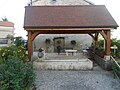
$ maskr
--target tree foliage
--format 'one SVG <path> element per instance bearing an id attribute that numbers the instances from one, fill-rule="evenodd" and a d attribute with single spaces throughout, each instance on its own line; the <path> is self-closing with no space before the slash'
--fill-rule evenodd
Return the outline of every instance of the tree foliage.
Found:
<path id="1" fill-rule="evenodd" d="M 2 19 L 2 20 L 7 22 L 8 20 L 8 18 L 6 17 L 4 17 L 0 19 Z"/>

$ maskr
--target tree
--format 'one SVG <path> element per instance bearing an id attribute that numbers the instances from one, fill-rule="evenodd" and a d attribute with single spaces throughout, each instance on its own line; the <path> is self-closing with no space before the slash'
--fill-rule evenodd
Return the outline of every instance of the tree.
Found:
<path id="1" fill-rule="evenodd" d="M 13 39 L 15 37 L 12 35 L 8 34 L 6 38 L 9 39 Z"/>
<path id="2" fill-rule="evenodd" d="M 1 17 L 2 21 L 8 21 L 8 18 L 7 17 L 3 17 L 2 19 Z"/>
<path id="3" fill-rule="evenodd" d="M 14 43 L 16 47 L 18 47 L 22 45 L 23 46 L 24 46 L 24 42 L 22 38 L 23 37 L 16 37 L 16 39 Z"/>
<path id="4" fill-rule="evenodd" d="M 71 40 L 71 45 L 74 46 L 76 45 L 76 41 L 75 40 Z"/>

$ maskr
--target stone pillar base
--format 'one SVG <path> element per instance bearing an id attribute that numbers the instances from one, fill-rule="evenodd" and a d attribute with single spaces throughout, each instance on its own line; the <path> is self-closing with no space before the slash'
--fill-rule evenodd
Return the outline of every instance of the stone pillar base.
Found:
<path id="1" fill-rule="evenodd" d="M 106 56 L 104 56 L 105 61 L 109 61 L 110 59 L 110 55 Z"/>
<path id="2" fill-rule="evenodd" d="M 112 69 L 112 65 L 110 59 L 110 55 L 106 56 L 104 56 L 104 69 L 107 70 L 111 70 Z"/>

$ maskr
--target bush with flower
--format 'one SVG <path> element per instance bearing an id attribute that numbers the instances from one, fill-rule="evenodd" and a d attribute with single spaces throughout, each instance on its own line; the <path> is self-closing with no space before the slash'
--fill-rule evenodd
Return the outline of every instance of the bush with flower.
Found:
<path id="1" fill-rule="evenodd" d="M 24 46 L 14 47 L 16 46 L 6 46 L 8 47 L 4 47 L 0 48 L 0 58 L 5 59 L 5 60 L 9 58 L 16 57 L 16 56 L 21 59 L 21 61 L 25 62 L 27 58 L 25 52 L 26 52 Z"/>
<path id="2" fill-rule="evenodd" d="M 8 46 L 0 48 L 0 90 L 30 90 L 32 85 L 32 87 L 33 87 L 35 80 L 35 74 L 34 69 L 32 63 L 26 63 L 27 59 L 26 51 L 23 45 L 18 45 L 17 47 L 15 46 Z"/>

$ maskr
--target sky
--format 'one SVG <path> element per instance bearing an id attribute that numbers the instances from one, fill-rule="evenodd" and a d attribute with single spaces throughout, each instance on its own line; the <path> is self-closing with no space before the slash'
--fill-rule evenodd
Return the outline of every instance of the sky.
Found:
<path id="1" fill-rule="evenodd" d="M 25 8 L 24 8 L 27 4 L 29 0 L 0 0 L 0 19 L 4 17 L 7 17 L 9 21 L 13 22 L 15 25 L 15 36 L 21 36 L 25 39 L 27 39 L 26 34 L 27 36 L 27 32 L 24 30 L 23 26 L 24 20 L 24 14 Z M 96 5 L 104 5 L 106 6 L 108 10 L 111 14 L 119 26 L 120 26 L 120 9 L 119 11 L 120 7 L 120 0 L 88 0 L 94 3 Z M 113 30 L 112 35 L 113 38 L 117 38 L 120 39 L 120 28 L 116 29 L 118 30 Z"/>
<path id="2" fill-rule="evenodd" d="M 24 8 L 27 4 L 28 0 L 0 0 L 0 19 L 4 17 L 7 17 L 9 21 L 13 22 L 15 24 L 14 28 L 15 26 L 15 36 L 21 36 L 25 39 L 28 39 L 26 37 L 27 33 L 23 28 L 24 18 L 24 14 L 25 8 Z"/>
<path id="3" fill-rule="evenodd" d="M 117 29 L 113 30 L 112 31 L 112 36 L 110 37 L 120 39 L 120 9 L 119 11 L 120 7 L 120 0 L 88 0 L 91 1 L 94 3 L 96 4 L 94 5 L 105 5 L 112 16 L 115 20 L 119 26 Z"/>

